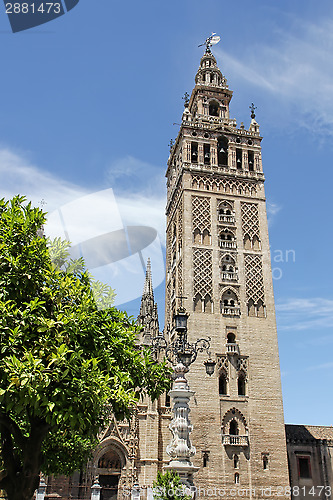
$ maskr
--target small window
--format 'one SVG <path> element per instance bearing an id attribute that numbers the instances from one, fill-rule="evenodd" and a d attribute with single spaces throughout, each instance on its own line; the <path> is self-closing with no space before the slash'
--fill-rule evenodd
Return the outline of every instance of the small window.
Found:
<path id="1" fill-rule="evenodd" d="M 202 453 L 203 463 L 203 467 L 208 467 L 209 457 L 209 451 L 203 451 Z"/>
<path id="2" fill-rule="evenodd" d="M 242 169 L 242 150 L 240 149 L 236 149 L 236 165 L 237 169 Z"/>
<path id="3" fill-rule="evenodd" d="M 266 455 L 264 455 L 262 459 L 263 461 L 263 468 L 264 470 L 268 470 L 268 465 L 269 461 L 268 460 L 268 456 Z"/>
<path id="4" fill-rule="evenodd" d="M 204 144 L 204 164 L 210 164 L 210 144 Z"/>
<path id="5" fill-rule="evenodd" d="M 311 474 L 310 457 L 297 457 L 299 478 L 307 479 L 311 478 Z"/>
<path id="6" fill-rule="evenodd" d="M 230 332 L 227 335 L 227 343 L 235 343 L 236 339 L 235 334 Z"/>
<path id="7" fill-rule="evenodd" d="M 209 115 L 212 116 L 219 116 L 219 104 L 215 101 L 214 101 L 210 103 L 209 108 Z M 212 80 L 211 83 L 213 83 Z"/>
<path id="8" fill-rule="evenodd" d="M 249 171 L 254 171 L 254 155 L 253 151 L 249 151 L 248 154 L 248 159 Z"/>
<path id="9" fill-rule="evenodd" d="M 236 420 L 233 419 L 230 423 L 229 434 L 232 435 L 238 435 L 239 433 L 238 425 L 236 421 Z"/>
<path id="10" fill-rule="evenodd" d="M 245 388 L 246 390 L 245 383 L 245 378 L 243 374 L 240 374 L 238 378 L 238 395 L 241 396 L 245 396 Z"/>
<path id="11" fill-rule="evenodd" d="M 171 404 L 170 397 L 170 396 L 167 392 L 165 399 L 165 405 L 166 407 L 170 407 L 170 402 Z"/>
<path id="12" fill-rule="evenodd" d="M 240 484 L 240 482 L 239 473 L 235 473 L 234 478 L 234 483 L 236 484 Z"/>
<path id="13" fill-rule="evenodd" d="M 225 395 L 227 395 L 227 383 L 226 374 L 222 372 L 219 377 L 219 394 L 220 396 Z"/>
<path id="14" fill-rule="evenodd" d="M 236 453 L 233 458 L 233 460 L 234 468 L 237 469 L 239 468 L 239 457 Z"/>
<path id="15" fill-rule="evenodd" d="M 194 142 L 192 142 L 191 145 L 191 162 L 193 163 L 197 163 L 198 161 L 198 143 Z"/>

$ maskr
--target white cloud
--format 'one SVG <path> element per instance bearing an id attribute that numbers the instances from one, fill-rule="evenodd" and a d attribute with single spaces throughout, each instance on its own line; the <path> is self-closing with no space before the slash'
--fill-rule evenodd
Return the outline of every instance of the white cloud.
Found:
<path id="1" fill-rule="evenodd" d="M 298 331 L 311 329 L 318 332 L 322 329 L 333 327 L 333 300 L 318 297 L 314 298 L 290 298 L 284 301 L 277 301 L 276 308 L 278 318 L 279 330 L 285 330 Z"/>
<path id="2" fill-rule="evenodd" d="M 91 272 L 99 279 L 115 288 L 117 293 L 116 304 L 123 303 L 141 296 L 144 281 L 145 267 L 148 257 L 152 259 L 154 286 L 158 286 L 164 278 L 164 262 L 161 244 L 165 239 L 165 219 L 164 212 L 165 200 L 156 185 L 155 192 L 147 186 L 140 193 L 138 182 L 134 182 L 136 193 L 132 184 L 122 180 L 122 188 L 116 197 L 112 188 L 97 192 L 90 192 L 84 187 L 69 183 L 58 177 L 49 173 L 33 164 L 21 155 L 3 147 L 0 151 L 0 170 L 1 196 L 9 199 L 18 193 L 24 195 L 37 207 L 43 198 L 47 203 L 44 209 L 51 215 L 45 229 L 47 235 L 67 237 L 75 244 L 79 244 L 82 252 L 82 243 L 91 243 L 94 238 L 112 238 L 111 244 L 98 240 L 98 246 L 85 249 L 87 259 L 103 262 L 109 260 L 109 264 L 101 264 L 98 268 L 92 264 Z M 114 180 L 119 178 L 126 164 L 125 175 L 133 181 L 133 170 L 140 169 L 135 176 L 144 179 L 146 175 L 145 167 L 153 171 L 153 167 L 133 158 L 126 157 L 118 162 Z M 123 230 L 124 226 L 146 226 L 142 229 L 136 231 L 129 228 Z M 150 182 L 154 183 L 153 175 Z"/>
<path id="3" fill-rule="evenodd" d="M 275 218 L 275 217 L 280 211 L 282 208 L 283 207 L 273 202 L 271 202 L 267 201 L 266 208 L 267 206 L 267 211 L 268 225 L 270 228 L 273 223 Z"/>
<path id="4" fill-rule="evenodd" d="M 45 210 L 50 211 L 59 206 L 83 195 L 89 192 L 82 187 L 67 182 L 46 171 L 41 169 L 34 165 L 26 158 L 7 148 L 0 148 L 0 171 L 1 197 L 8 199 L 18 194 L 25 195 L 35 206 L 39 205 L 43 198 L 46 202 Z"/>
<path id="5" fill-rule="evenodd" d="M 224 71 L 229 75 L 242 79 L 263 91 L 274 96 L 274 101 L 270 101 L 273 106 L 276 101 L 286 120 L 295 122 L 300 125 L 326 133 L 333 134 L 333 61 L 332 57 L 333 43 L 333 19 L 324 19 L 316 25 L 299 20 L 293 24 L 293 33 L 279 30 L 279 42 L 272 46 L 247 44 L 244 48 L 241 58 L 235 58 L 217 48 L 216 51 L 223 64 Z"/>

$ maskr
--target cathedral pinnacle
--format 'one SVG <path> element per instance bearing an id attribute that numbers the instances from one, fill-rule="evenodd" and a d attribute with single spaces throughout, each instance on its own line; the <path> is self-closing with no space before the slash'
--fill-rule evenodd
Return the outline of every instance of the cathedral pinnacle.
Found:
<path id="1" fill-rule="evenodd" d="M 144 287 L 143 292 L 143 296 L 151 295 L 153 297 L 152 275 L 151 272 L 151 265 L 150 258 L 148 258 L 146 271 L 146 275 Z"/>

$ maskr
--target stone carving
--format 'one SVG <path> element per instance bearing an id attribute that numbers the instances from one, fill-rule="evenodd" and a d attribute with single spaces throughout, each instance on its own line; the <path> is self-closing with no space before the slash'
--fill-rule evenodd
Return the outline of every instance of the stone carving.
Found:
<path id="1" fill-rule="evenodd" d="M 259 219 L 258 210 L 258 205 L 254 203 L 241 203 L 242 228 L 244 238 L 247 234 L 252 242 L 255 235 L 259 241 L 260 237 Z"/>
<path id="2" fill-rule="evenodd" d="M 212 299 L 212 251 L 207 249 L 199 249 L 195 248 L 193 251 L 193 259 L 194 281 L 194 292 L 193 296 L 200 294 L 203 298 L 208 294 Z"/>
<path id="3" fill-rule="evenodd" d="M 217 178 L 216 176 L 213 177 L 194 174 L 192 177 L 192 188 L 197 189 L 216 191 L 226 193 L 236 194 L 243 195 L 253 195 L 257 194 L 258 186 L 256 182 L 241 181 L 237 179 L 226 177 Z"/>
<path id="4" fill-rule="evenodd" d="M 261 255 L 247 254 L 249 255 L 245 255 L 245 263 L 246 285 L 246 294 L 247 302 L 249 302 L 251 299 L 255 305 L 261 300 L 263 304 L 265 303 L 264 292 L 263 272 L 262 265 L 262 259 Z"/>
<path id="5" fill-rule="evenodd" d="M 193 230 L 194 232 L 197 228 L 202 234 L 205 229 L 210 233 L 211 231 L 211 221 L 210 204 L 210 200 L 208 197 L 204 197 L 192 196 L 192 220 Z"/>

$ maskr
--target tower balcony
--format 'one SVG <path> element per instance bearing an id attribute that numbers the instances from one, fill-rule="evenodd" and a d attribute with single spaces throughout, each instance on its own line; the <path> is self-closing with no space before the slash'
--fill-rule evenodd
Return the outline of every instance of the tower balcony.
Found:
<path id="1" fill-rule="evenodd" d="M 237 244 L 236 241 L 226 240 L 220 240 L 220 248 L 229 249 L 235 249 L 237 248 Z"/>
<path id="2" fill-rule="evenodd" d="M 227 316 L 239 317 L 240 315 L 240 308 L 237 306 L 222 306 L 222 311 L 221 309 L 222 315 Z"/>
<path id="3" fill-rule="evenodd" d="M 249 446 L 249 440 L 247 435 L 242 435 L 244 436 L 238 435 L 231 435 L 223 434 L 222 437 L 222 444 L 224 445 L 237 446 L 241 446 L 245 447 Z"/>
<path id="4" fill-rule="evenodd" d="M 219 214 L 218 217 L 219 222 L 222 222 L 231 224 L 235 224 L 235 217 L 231 215 L 227 215 Z"/>
<path id="5" fill-rule="evenodd" d="M 227 343 L 226 346 L 227 353 L 231 355 L 239 355 L 240 353 L 239 349 L 239 345 L 236 343 Z"/>
<path id="6" fill-rule="evenodd" d="M 222 274 L 222 281 L 238 281 L 238 274 L 234 272 L 223 271 Z"/>

